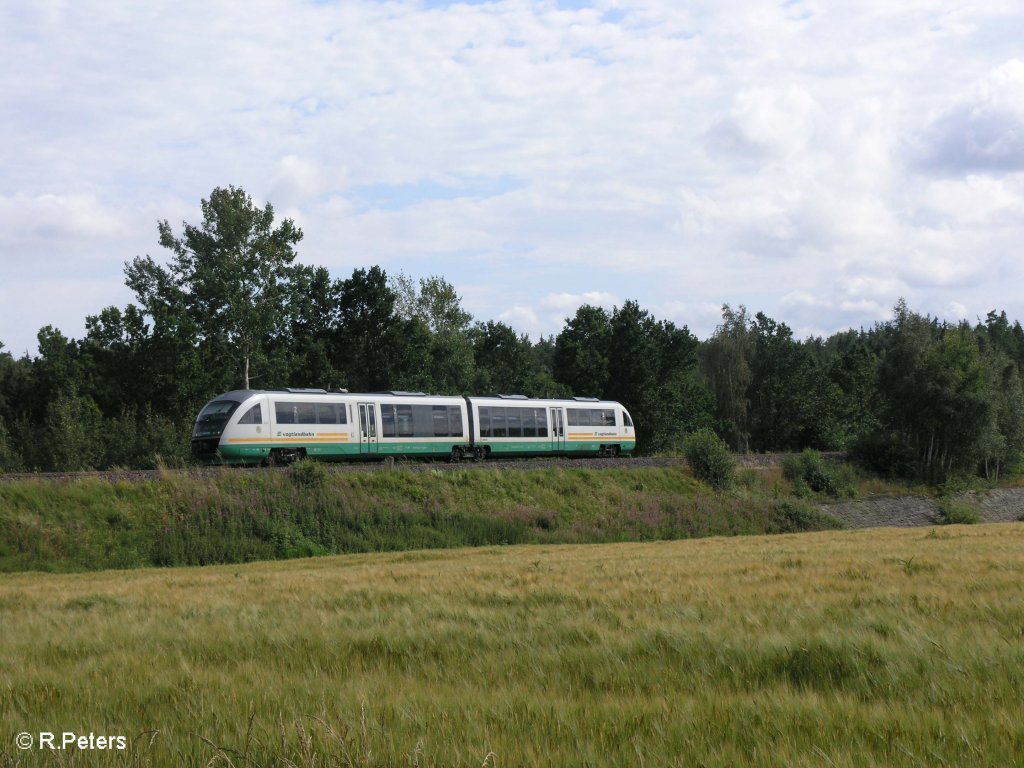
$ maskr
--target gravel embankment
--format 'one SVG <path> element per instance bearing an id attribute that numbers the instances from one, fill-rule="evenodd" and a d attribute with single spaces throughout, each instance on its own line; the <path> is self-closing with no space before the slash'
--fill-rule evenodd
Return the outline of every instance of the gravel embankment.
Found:
<path id="1" fill-rule="evenodd" d="M 938 522 L 939 514 L 936 499 L 916 496 L 898 496 L 863 499 L 821 505 L 824 511 L 842 520 L 851 528 L 892 527 L 915 527 L 933 525 Z M 982 492 L 969 492 L 957 498 L 978 508 L 982 522 L 1009 522 L 1024 521 L 1024 488 L 1003 488 Z"/>

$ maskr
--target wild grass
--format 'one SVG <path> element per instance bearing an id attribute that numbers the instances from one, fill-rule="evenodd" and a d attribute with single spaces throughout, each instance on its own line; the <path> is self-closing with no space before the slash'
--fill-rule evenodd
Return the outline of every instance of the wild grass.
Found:
<path id="1" fill-rule="evenodd" d="M 606 545 L 530 546 L 356 555 L 242 565 L 75 574 L 0 575 L 0 760 L 12 765 L 265 766 L 621 766 L 1004 766 L 1018 764 L 1024 741 L 1024 526 L 1013 524 L 918 530 L 879 530 Z M 14 734 L 42 730 L 126 734 L 133 746 L 124 754 L 17 751 Z"/>
<path id="2" fill-rule="evenodd" d="M 715 493 L 684 469 L 575 469 L 422 471 L 400 470 L 333 474 L 317 464 L 302 464 L 285 473 L 228 471 L 206 480 L 171 475 L 159 481 L 136 483 L 87 479 L 64 484 L 29 480 L 0 483 L 0 571 L 33 570 L 64 571 L 245 562 L 327 554 L 527 543 L 586 543 L 685 538 L 835 528 L 838 522 L 816 511 L 813 503 L 786 498 L 754 481 L 728 493 Z"/>

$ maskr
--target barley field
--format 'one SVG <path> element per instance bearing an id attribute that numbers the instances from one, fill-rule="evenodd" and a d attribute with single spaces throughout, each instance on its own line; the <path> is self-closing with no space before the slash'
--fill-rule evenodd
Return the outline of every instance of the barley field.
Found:
<path id="1" fill-rule="evenodd" d="M 68 574 L 4 574 L 0 580 L 0 765 L 250 766 L 1011 766 L 1024 757 L 1024 524 L 901 530 L 867 530 L 648 543 L 524 546 L 356 555 L 241 565 Z M 44 732 L 125 736 L 126 750 L 17 749 L 16 734 Z"/>

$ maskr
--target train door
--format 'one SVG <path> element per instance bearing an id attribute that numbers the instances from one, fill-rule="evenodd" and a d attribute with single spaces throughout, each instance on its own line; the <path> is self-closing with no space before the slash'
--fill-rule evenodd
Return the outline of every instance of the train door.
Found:
<path id="1" fill-rule="evenodd" d="M 360 454 L 364 455 L 369 454 L 376 454 L 378 451 L 378 443 L 375 410 L 375 405 L 372 403 L 358 403 L 357 407 L 359 414 L 360 434 Z"/>
<path id="2" fill-rule="evenodd" d="M 565 437 L 563 415 L 563 409 L 558 407 L 552 407 L 550 410 L 550 426 L 551 450 L 554 452 L 563 452 L 565 449 Z"/>

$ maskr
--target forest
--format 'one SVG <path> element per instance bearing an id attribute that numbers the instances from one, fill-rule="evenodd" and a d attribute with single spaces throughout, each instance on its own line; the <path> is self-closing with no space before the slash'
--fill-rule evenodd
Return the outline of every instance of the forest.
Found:
<path id="1" fill-rule="evenodd" d="M 295 261 L 303 233 L 290 219 L 277 220 L 271 203 L 261 207 L 240 187 L 216 188 L 202 204 L 202 221 L 174 230 L 166 220 L 158 224 L 159 244 L 170 253 L 165 265 L 146 255 L 125 263 L 125 280 L 136 299 L 125 307 L 107 307 L 86 318 L 84 338 L 71 340 L 49 325 L 38 332 L 38 355 L 16 359 L 0 347 L 0 471 L 52 471 L 187 465 L 190 435 L 195 414 L 212 396 L 231 389 L 299 387 L 345 388 L 351 391 L 409 390 L 443 394 L 521 394 L 540 397 L 590 396 L 620 401 L 633 413 L 641 453 L 676 453 L 689 433 L 710 427 L 736 452 L 841 450 L 867 470 L 929 484 L 971 474 L 994 480 L 1017 472 L 1024 447 L 1024 328 L 996 309 L 974 323 L 949 323 L 915 312 L 901 299 L 886 322 L 821 338 L 796 339 L 787 324 L 741 306 L 723 306 L 721 323 L 707 340 L 628 301 L 611 310 L 582 305 L 557 335 L 533 341 L 501 322 L 473 318 L 463 310 L 456 289 L 442 275 L 416 280 L 371 265 L 334 280 L 326 269 Z"/>

